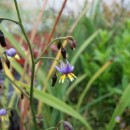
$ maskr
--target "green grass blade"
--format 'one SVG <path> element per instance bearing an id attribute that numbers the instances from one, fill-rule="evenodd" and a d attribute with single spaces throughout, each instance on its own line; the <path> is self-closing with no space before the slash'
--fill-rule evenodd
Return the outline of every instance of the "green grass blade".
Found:
<path id="1" fill-rule="evenodd" d="M 78 58 L 81 54 L 92 41 L 93 39 L 94 41 L 94 38 L 98 35 L 99 31 L 100 30 L 97 31 L 88 38 L 80 47 L 75 54 L 75 55 L 72 60 L 71 63 L 74 64 L 76 63 L 74 62 L 76 62 Z"/>
<path id="2" fill-rule="evenodd" d="M 126 88 L 121 97 L 120 100 L 115 109 L 110 120 L 110 122 L 109 122 L 106 130 L 113 130 L 116 122 L 115 123 L 115 118 L 118 116 L 120 116 L 128 105 L 130 105 L 130 99 L 129 101 L 130 97 L 130 83 Z"/>
<path id="3" fill-rule="evenodd" d="M 71 92 L 79 83 L 85 79 L 87 75 L 85 74 L 81 76 L 77 78 L 78 79 L 74 82 L 73 83 L 71 86 L 70 85 L 66 92 L 65 98 L 67 98 Z"/>
<path id="4" fill-rule="evenodd" d="M 66 104 L 66 103 L 50 94 L 46 93 L 47 92 L 40 91 L 36 89 L 34 89 L 34 97 L 40 101 L 58 110 L 71 116 L 79 120 L 80 121 L 86 126 L 87 130 L 92 130 L 92 129 L 88 122 L 76 111 L 70 106 Z M 27 91 L 31 90 L 30 89 L 28 86 L 20 82 L 16 83 L 20 85 L 21 85 L 25 87 L 26 87 Z"/>
<path id="5" fill-rule="evenodd" d="M 106 62 L 93 76 L 89 81 L 85 88 L 83 92 L 80 96 L 77 106 L 77 109 L 79 109 L 81 105 L 86 94 L 90 88 L 92 84 L 104 71 L 110 66 L 112 62 L 110 61 Z"/>

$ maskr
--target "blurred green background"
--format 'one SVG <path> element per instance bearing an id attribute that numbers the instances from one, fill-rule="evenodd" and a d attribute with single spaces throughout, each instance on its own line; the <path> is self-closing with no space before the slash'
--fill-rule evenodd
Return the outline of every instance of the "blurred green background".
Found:
<path id="1" fill-rule="evenodd" d="M 71 50 L 68 43 L 66 47 L 68 61 L 75 66 L 74 73 L 77 77 L 75 81 L 70 83 L 68 80 L 63 84 L 56 83 L 55 87 L 51 87 L 51 77 L 48 81 L 46 78 L 53 61 L 43 60 L 41 66 L 37 71 L 35 79 L 35 86 L 36 90 L 34 96 L 36 99 L 36 111 L 42 115 L 42 129 L 46 129 L 57 124 L 61 120 L 67 120 L 72 124 L 75 130 L 128 130 L 130 129 L 130 55 L 130 11 L 128 7 L 130 1 L 122 0 L 119 2 L 112 0 L 111 5 L 101 0 L 96 0 L 88 1 L 86 0 L 78 5 L 74 0 L 72 5 L 66 6 L 61 16 L 52 39 L 62 36 L 72 35 L 77 40 L 77 46 L 75 50 Z M 26 2 L 18 1 L 23 24 L 28 35 L 31 40 L 35 58 L 39 55 L 47 40 L 52 29 L 62 4 L 55 1 L 51 2 L 45 1 L 38 1 L 41 3 L 37 3 L 37 7 L 25 8 Z M 0 25 L 1 30 L 3 31 L 8 45 L 16 48 L 21 57 L 26 60 L 27 45 L 23 35 L 18 25 L 8 21 L 2 21 Z M 19 97 L 16 90 L 12 91 L 10 101 L 6 100 L 10 91 L 9 82 L 6 78 L 4 84 L 5 89 L 1 98 L 1 107 L 12 107 L 18 109 L 18 100 L 16 104 L 16 97 Z M 22 65 L 16 62 L 11 62 L 12 66 L 11 71 L 18 80 L 26 82 L 30 81 L 29 77 L 30 71 L 29 67 L 25 65 L 23 61 Z M 0 18 L 9 18 L 17 21 L 17 16 L 13 1 L 9 0 L 7 1 L 0 1 Z M 45 56 L 49 56 L 55 57 L 57 52 L 56 46 L 51 46 L 46 53 Z M 47 88 L 45 94 L 40 90 Z M 38 107 L 40 101 L 45 105 Z M 120 116 L 120 121 L 115 120 Z M 24 70 L 24 66 L 28 68 Z M 34 129 L 31 126 L 30 129 Z M 76 6 L 73 10 L 74 5 Z M 60 74 L 57 75 L 59 78 Z"/>

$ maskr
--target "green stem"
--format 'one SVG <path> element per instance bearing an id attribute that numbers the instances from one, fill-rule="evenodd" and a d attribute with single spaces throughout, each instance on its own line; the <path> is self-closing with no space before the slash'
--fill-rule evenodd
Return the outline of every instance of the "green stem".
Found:
<path id="1" fill-rule="evenodd" d="M 19 22 L 19 24 L 24 35 L 28 45 L 31 55 L 32 63 L 34 63 L 33 52 L 32 51 L 31 44 L 26 33 L 24 29 L 20 15 L 19 8 L 18 7 L 17 0 L 14 0 L 15 5 L 16 9 Z"/>
<path id="2" fill-rule="evenodd" d="M 36 65 L 38 61 L 44 59 L 52 60 L 56 60 L 58 62 L 61 60 L 51 57 L 39 57 L 35 62 Z"/>
<path id="3" fill-rule="evenodd" d="M 33 120 L 35 130 L 38 130 L 37 124 L 35 116 L 35 113 L 33 99 L 33 85 L 34 81 L 33 83 L 34 79 L 35 65 L 35 63 L 32 50 L 31 45 L 31 44 L 26 33 L 24 29 L 20 15 L 20 14 L 17 2 L 18 1 L 14 0 L 15 5 L 16 9 L 19 22 L 19 24 L 24 35 L 28 45 L 31 56 L 32 68 L 32 75 L 31 79 L 30 92 L 30 103 L 31 109 Z"/>
<path id="4" fill-rule="evenodd" d="M 18 24 L 20 23 L 16 21 L 11 19 L 5 18 L 0 18 L 0 23 L 5 20 L 10 21 L 16 24 Z"/>
<path id="5" fill-rule="evenodd" d="M 55 128 L 55 130 L 58 130 L 59 126 L 64 122 L 64 120 L 60 120 L 62 121 L 59 121 Z"/>
<path id="6" fill-rule="evenodd" d="M 71 40 L 75 39 L 71 36 L 66 36 L 68 37 L 60 37 L 53 40 L 44 48 L 40 56 L 41 57 L 42 57 L 44 53 L 51 44 L 57 41 L 62 40 L 71 39 Z"/>
<path id="7" fill-rule="evenodd" d="M 35 130 L 38 130 L 37 124 L 35 116 L 35 110 L 33 100 L 33 84 L 34 76 L 35 68 L 35 64 L 32 64 L 32 75 L 31 80 L 30 93 L 30 102 L 31 110 L 33 118 L 33 119 Z"/>
<path id="8" fill-rule="evenodd" d="M 62 122 L 63 124 L 64 120 L 60 120 L 62 121 L 59 121 L 57 125 L 55 127 L 51 127 L 45 130 L 55 129 L 53 130 L 58 130 L 58 129 Z"/>
<path id="9" fill-rule="evenodd" d="M 47 129 L 46 130 L 56 129 L 56 127 L 51 127 Z"/>

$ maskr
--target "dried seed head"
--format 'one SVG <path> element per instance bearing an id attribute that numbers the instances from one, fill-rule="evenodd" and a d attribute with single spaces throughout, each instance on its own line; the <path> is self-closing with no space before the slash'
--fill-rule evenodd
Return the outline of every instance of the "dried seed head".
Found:
<path id="1" fill-rule="evenodd" d="M 61 44 L 62 46 L 60 39 L 57 44 L 58 51 L 61 47 Z"/>
<path id="2" fill-rule="evenodd" d="M 54 86 L 57 80 L 57 77 L 55 73 L 52 77 L 52 88 Z"/>
<path id="3" fill-rule="evenodd" d="M 63 59 L 66 59 L 66 50 L 63 48 L 61 48 L 61 52 Z"/>
<path id="4" fill-rule="evenodd" d="M 6 44 L 3 32 L 0 30 L 0 43 L 2 47 L 6 47 Z"/>
<path id="5" fill-rule="evenodd" d="M 66 130 L 74 130 L 73 126 L 67 121 L 65 121 L 63 122 L 64 128 Z"/>

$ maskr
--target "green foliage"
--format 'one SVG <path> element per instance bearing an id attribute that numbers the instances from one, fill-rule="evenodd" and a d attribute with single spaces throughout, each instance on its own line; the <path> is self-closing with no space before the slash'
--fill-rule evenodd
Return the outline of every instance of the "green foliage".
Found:
<path id="1" fill-rule="evenodd" d="M 37 105 L 35 105 L 36 112 L 43 115 L 42 121 L 43 125 L 42 128 L 47 129 L 48 127 L 55 126 L 61 120 L 69 120 L 76 130 L 87 130 L 85 129 L 92 130 L 117 130 L 121 129 L 121 124 L 124 123 L 126 128 L 130 126 L 129 119 L 130 114 L 125 112 L 126 110 L 130 111 L 130 95 L 129 97 L 130 89 L 130 23 L 130 19 L 126 15 L 129 11 L 124 10 L 124 15 L 123 12 L 119 15 L 112 13 L 111 15 L 109 8 L 104 9 L 99 0 L 93 3 L 93 5 L 88 11 L 87 16 L 83 16 L 75 28 L 72 34 L 75 38 L 77 42 L 77 47 L 75 51 L 71 51 L 67 46 L 66 49 L 69 56 L 69 61 L 75 66 L 74 72 L 77 78 L 74 82 L 69 82 L 67 79 L 64 84 L 60 84 L 56 83 L 55 87 L 51 87 L 51 79 L 48 80 L 47 75 L 52 62 L 44 60 L 42 62 L 43 64 L 36 71 L 35 78 L 34 97 Z M 30 70 L 30 65 L 31 67 L 30 58 L 28 64 L 27 68 L 17 63 L 12 61 L 11 65 L 13 69 L 18 75 L 17 79 L 22 81 L 21 82 L 15 82 L 18 86 L 22 88 L 26 88 L 26 90 L 29 94 L 30 77 L 29 78 Z M 22 58 L 26 59 L 25 53 L 22 48 L 22 44 L 18 43 L 13 34 L 12 34 L 4 28 L 4 25 L 0 26 L 0 27 L 3 32 L 11 45 L 12 46 L 17 49 Z M 5 95 L 2 99 L 2 103 L 1 104 L 5 107 L 13 107 L 17 108 L 18 103 L 15 99 L 21 97 L 19 92 L 15 91 L 9 102 L 5 100 Z M 61 20 L 59 28 L 60 31 L 54 32 L 56 36 L 58 35 L 67 34 L 68 30 L 63 26 Z M 65 17 L 62 19 L 70 21 L 66 25 L 71 28 L 71 23 L 75 23 L 76 19 L 68 19 Z M 5 85 L 7 89 L 5 94 L 8 95 L 9 86 L 9 82 L 6 78 Z M 53 56 L 56 54 L 48 49 L 47 56 Z M 119 116 L 123 119 L 118 123 L 116 123 L 115 117 Z M 44 34 L 48 33 L 48 28 L 45 25 L 43 33 Z M 35 41 L 32 46 L 39 50 L 40 47 L 35 46 Z M 39 103 L 46 103 L 41 107 L 39 107 Z M 25 83 L 23 85 L 22 80 L 23 76 L 24 76 Z M 21 34 L 19 38 L 23 38 L 23 34 Z M 121 16 L 123 16 L 124 20 L 121 20 Z M 46 93 L 42 90 L 46 88 Z M 46 11 L 44 16 L 47 17 Z M 61 74 L 57 74 L 58 78 Z M 61 30 L 65 30 L 66 31 L 60 32 Z M 118 12 L 120 13 L 120 8 L 119 8 Z M 111 19 L 113 20 L 111 23 Z"/>

